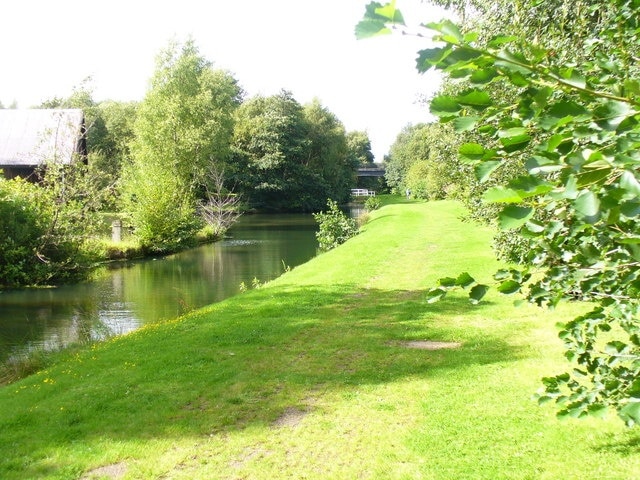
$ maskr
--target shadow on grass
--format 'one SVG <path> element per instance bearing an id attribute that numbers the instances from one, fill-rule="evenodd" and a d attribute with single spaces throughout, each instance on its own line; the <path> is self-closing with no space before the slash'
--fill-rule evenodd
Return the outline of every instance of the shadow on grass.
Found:
<path id="1" fill-rule="evenodd" d="M 613 440 L 595 449 L 595 451 L 600 452 L 612 453 L 617 455 L 626 456 L 637 456 L 640 452 L 640 432 L 636 432 L 636 436 L 634 438 L 621 440 Z"/>
<path id="2" fill-rule="evenodd" d="M 421 291 L 383 291 L 339 285 L 331 288 L 288 286 L 255 290 L 198 311 L 176 321 L 149 327 L 82 352 L 42 373 L 0 390 L 0 465 L 7 469 L 16 458 L 47 458 L 51 448 L 65 444 L 87 444 L 93 441 L 162 438 L 219 434 L 255 426 L 270 427 L 289 408 L 313 408 L 314 399 L 328 392 L 353 390 L 359 386 L 389 383 L 406 377 L 419 378 L 449 377 L 470 366 L 515 360 L 528 354 L 508 344 L 499 334 L 452 325 L 447 319 L 464 314 L 470 307 L 466 300 L 452 298 L 428 306 Z M 398 343 L 411 340 L 452 341 L 462 342 L 461 348 L 433 351 L 404 348 Z M 489 305 L 475 308 L 474 315 L 488 314 Z"/>

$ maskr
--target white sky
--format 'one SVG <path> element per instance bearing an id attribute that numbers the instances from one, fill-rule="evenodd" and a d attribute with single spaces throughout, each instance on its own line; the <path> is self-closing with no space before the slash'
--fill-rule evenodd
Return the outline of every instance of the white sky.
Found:
<path id="1" fill-rule="evenodd" d="M 436 75 L 419 75 L 415 69 L 416 52 L 429 46 L 425 39 L 399 35 L 363 40 L 355 40 L 354 27 L 363 16 L 368 0 L 157 0 L 152 2 L 132 0 L 3 0 L 0 4 L 0 100 L 6 107 L 16 100 L 20 108 L 29 108 L 55 96 L 66 97 L 87 77 L 91 77 L 95 100 L 142 100 L 154 69 L 156 55 L 173 39 L 181 42 L 192 37 L 203 56 L 220 68 L 230 71 L 249 96 L 256 94 L 270 95 L 287 88 L 302 105 L 316 97 L 345 124 L 346 130 L 367 130 L 376 160 L 380 162 L 404 125 L 431 120 L 427 108 L 416 104 L 416 96 L 432 94 L 439 84 Z M 436 21 L 446 16 L 442 11 L 416 0 L 396 0 L 408 23 Z"/>

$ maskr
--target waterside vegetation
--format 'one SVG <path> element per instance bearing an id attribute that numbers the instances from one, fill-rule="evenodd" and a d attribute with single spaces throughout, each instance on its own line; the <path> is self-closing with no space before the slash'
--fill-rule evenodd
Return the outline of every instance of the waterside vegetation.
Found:
<path id="1" fill-rule="evenodd" d="M 573 317 L 584 306 L 565 305 L 552 315 L 536 306 L 513 307 L 511 299 L 490 292 L 480 306 L 472 307 L 463 294 L 453 293 L 437 304 L 426 304 L 425 294 L 438 278 L 466 267 L 488 278 L 498 265 L 490 249 L 491 230 L 459 221 L 464 209 L 454 202 L 416 203 L 398 198 L 396 203 L 374 210 L 359 235 L 261 287 L 181 317 L 78 351 L 68 352 L 50 368 L 0 389 L 0 476 L 4 479 L 286 478 L 464 479 L 631 479 L 640 471 L 639 434 L 615 418 L 558 421 L 552 408 L 537 406 L 531 395 L 540 387 L 540 378 L 565 367 L 561 342 L 556 336 L 555 322 Z"/>

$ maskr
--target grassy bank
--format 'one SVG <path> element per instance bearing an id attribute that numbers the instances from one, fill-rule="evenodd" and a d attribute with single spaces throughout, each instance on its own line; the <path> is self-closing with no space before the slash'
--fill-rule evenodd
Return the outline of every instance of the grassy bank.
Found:
<path id="1" fill-rule="evenodd" d="M 625 429 L 618 419 L 558 422 L 551 407 L 539 407 L 531 399 L 542 377 L 566 368 L 553 323 L 572 312 L 561 311 L 551 315 L 533 307 L 513 308 L 511 299 L 492 295 L 479 307 L 471 307 L 461 295 L 430 306 L 424 303 L 425 292 L 437 278 L 467 270 L 479 279 L 488 279 L 496 264 L 489 247 L 490 232 L 459 221 L 460 206 L 447 202 L 434 204 L 407 203 L 387 206 L 374 212 L 362 233 L 342 246 L 292 270 L 274 282 L 165 324 L 146 327 L 136 333 L 69 354 L 49 369 L 0 389 L 0 479 L 60 478 L 157 479 L 353 479 L 634 479 L 640 471 L 640 432 Z"/>

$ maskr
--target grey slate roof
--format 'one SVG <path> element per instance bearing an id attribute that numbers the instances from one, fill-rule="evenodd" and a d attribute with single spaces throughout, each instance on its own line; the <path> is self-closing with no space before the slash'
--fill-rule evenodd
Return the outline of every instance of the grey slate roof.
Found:
<path id="1" fill-rule="evenodd" d="M 47 161 L 54 160 L 66 164 L 72 162 L 73 154 L 78 151 L 78 143 L 83 131 L 84 115 L 82 109 L 0 109 L 0 166 L 35 166 Z"/>

